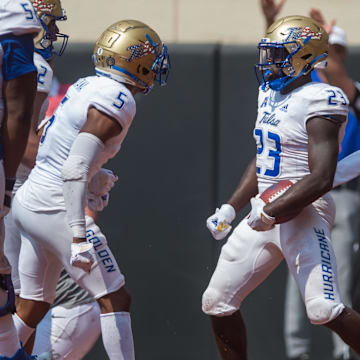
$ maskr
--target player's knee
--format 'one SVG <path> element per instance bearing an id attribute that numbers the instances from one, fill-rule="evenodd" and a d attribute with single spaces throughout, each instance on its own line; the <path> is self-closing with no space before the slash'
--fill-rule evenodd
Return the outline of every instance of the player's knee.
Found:
<path id="1" fill-rule="evenodd" d="M 319 325 L 325 324 L 335 319 L 344 309 L 344 305 L 341 303 L 321 298 L 316 298 L 309 300 L 306 304 L 307 315 L 312 324 Z"/>
<path id="2" fill-rule="evenodd" d="M 208 315 L 221 317 L 222 316 L 229 316 L 239 309 L 224 302 L 222 298 L 222 294 L 217 290 L 213 288 L 207 288 L 203 295 L 202 300 L 202 311 Z"/>

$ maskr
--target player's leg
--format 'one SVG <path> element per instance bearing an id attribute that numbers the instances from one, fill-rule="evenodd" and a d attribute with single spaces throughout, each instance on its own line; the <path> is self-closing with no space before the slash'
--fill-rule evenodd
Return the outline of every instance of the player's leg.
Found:
<path id="1" fill-rule="evenodd" d="M 62 233 L 62 229 L 57 227 L 53 220 L 53 216 L 41 213 L 34 213 L 23 207 L 15 198 L 12 204 L 12 210 L 15 222 L 21 232 L 22 241 L 19 259 L 19 271 L 21 286 L 20 298 L 18 303 L 16 315 L 14 317 L 15 324 L 21 341 L 25 344 L 35 329 L 37 325 L 46 314 L 55 296 L 57 281 L 63 265 L 49 249 L 45 240 L 55 234 L 55 241 L 62 241 L 58 236 Z"/>
<path id="2" fill-rule="evenodd" d="M 345 342 L 356 350 L 360 351 L 360 316 L 349 310 L 344 311 L 345 307 L 340 298 L 335 257 L 330 238 L 330 229 L 332 225 L 334 210 L 334 206 L 330 196 L 326 195 L 313 204 L 304 209 L 300 215 L 290 222 L 281 225 L 280 232 L 280 238 L 282 249 L 290 270 L 297 283 L 305 303 L 307 314 L 311 322 L 316 325 L 326 325 L 338 333 Z"/>
<path id="3" fill-rule="evenodd" d="M 11 358 L 20 348 L 20 343 L 15 326 L 13 321 L 12 314 L 11 314 L 15 307 L 15 295 L 13 291 L 13 287 L 10 274 L 11 268 L 7 259 L 4 255 L 4 223 L 2 218 L 0 221 L 0 359 L 4 356 Z"/>
<path id="4" fill-rule="evenodd" d="M 351 306 L 351 286 L 353 259 L 354 253 L 353 246 L 357 239 L 359 227 L 360 195 L 355 191 L 344 188 L 340 188 L 337 190 L 333 190 L 331 194 L 334 200 L 336 207 L 336 213 L 334 226 L 331 235 L 332 244 L 336 258 L 338 274 L 340 295 L 343 302 L 346 306 Z M 334 355 L 335 359 L 347 359 L 349 355 L 349 346 L 344 343 L 335 333 L 333 333 L 334 349 Z"/>
<path id="5" fill-rule="evenodd" d="M 310 352 L 310 324 L 307 318 L 305 307 L 296 283 L 292 275 L 288 273 L 286 288 L 284 320 L 284 337 L 287 357 L 290 359 L 300 359 L 301 355 L 305 360 Z"/>
<path id="6" fill-rule="evenodd" d="M 15 294 L 18 296 L 20 293 L 20 282 L 18 269 L 20 249 L 21 247 L 21 237 L 20 232 L 14 221 L 11 209 L 10 212 L 6 215 L 4 219 L 5 229 L 5 237 L 4 250 L 5 254 L 8 259 L 11 266 L 11 276 L 14 288 Z"/>
<path id="7" fill-rule="evenodd" d="M 130 360 L 135 359 L 130 313 L 130 303 L 131 299 L 124 286 L 125 282 L 124 278 L 112 253 L 107 244 L 106 238 L 101 232 L 98 226 L 94 223 L 93 219 L 87 216 L 87 240 L 93 243 L 94 247 L 93 256 L 95 261 L 91 269 L 90 275 L 80 269 L 70 265 L 70 246 L 62 250 L 62 258 L 65 269 L 76 282 L 85 289 L 98 301 L 101 311 L 100 317 L 103 343 L 110 360 L 120 359 Z M 64 215 L 64 227 L 68 232 L 68 242 L 72 239 L 71 232 L 66 223 L 66 218 Z"/>
<path id="8" fill-rule="evenodd" d="M 219 352 L 224 360 L 247 359 L 246 338 L 245 326 L 239 311 L 240 304 L 246 297 L 251 292 L 276 268 L 283 258 L 276 242 L 278 235 L 278 226 L 267 232 L 256 232 L 249 227 L 245 218 L 235 229 L 222 249 L 216 268 L 208 286 L 203 295 L 202 306 L 203 311 L 210 316 L 215 337 Z"/>
<path id="9" fill-rule="evenodd" d="M 81 360 L 92 348 L 99 336 L 101 331 L 100 324 L 100 309 L 96 301 L 95 302 L 75 306 L 71 308 L 67 308 L 60 306 L 56 306 L 49 311 L 37 327 L 35 342 L 33 353 L 51 352 L 53 359 Z"/>

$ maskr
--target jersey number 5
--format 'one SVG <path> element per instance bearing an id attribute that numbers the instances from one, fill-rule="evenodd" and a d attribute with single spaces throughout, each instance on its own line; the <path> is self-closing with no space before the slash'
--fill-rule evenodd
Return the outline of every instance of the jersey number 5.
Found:
<path id="1" fill-rule="evenodd" d="M 281 150 L 281 146 L 280 137 L 278 134 L 268 131 L 266 135 L 267 143 L 272 141 L 273 146 L 270 145 L 268 150 L 266 145 L 264 147 L 264 138 L 262 129 L 255 129 L 253 134 L 259 138 L 260 146 L 258 146 L 257 151 L 259 157 L 264 151 L 267 151 L 267 157 L 273 159 L 273 168 L 266 168 L 264 174 L 266 176 L 273 177 L 277 177 L 280 173 L 280 162 L 281 158 L 280 156 Z M 262 169 L 259 167 L 257 167 L 257 173 L 260 174 L 262 173 Z"/>

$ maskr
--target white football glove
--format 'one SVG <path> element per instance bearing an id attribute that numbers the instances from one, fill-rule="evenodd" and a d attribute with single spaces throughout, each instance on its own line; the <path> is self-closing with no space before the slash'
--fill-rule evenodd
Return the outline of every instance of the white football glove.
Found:
<path id="1" fill-rule="evenodd" d="M 99 212 L 100 211 L 101 211 L 108 205 L 109 201 L 109 193 L 106 193 L 106 194 L 102 196 L 96 195 L 90 192 L 88 192 L 87 195 L 87 205 L 90 210 Z"/>
<path id="2" fill-rule="evenodd" d="M 118 178 L 111 170 L 103 168 L 101 168 L 91 179 L 88 185 L 88 190 L 92 193 L 99 196 L 103 196 L 108 193 L 111 190 Z"/>
<path id="3" fill-rule="evenodd" d="M 275 223 L 275 218 L 268 215 L 263 209 L 266 204 L 258 195 L 250 200 L 252 208 L 247 221 L 248 225 L 254 230 L 259 231 L 267 231 L 273 228 Z"/>
<path id="4" fill-rule="evenodd" d="M 222 240 L 228 235 L 231 230 L 232 226 L 230 225 L 236 216 L 236 212 L 232 206 L 228 204 L 223 204 L 220 209 L 218 207 L 215 213 L 207 219 L 206 224 L 213 237 L 217 240 Z"/>
<path id="5" fill-rule="evenodd" d="M 90 252 L 93 247 L 93 244 L 85 241 L 84 242 L 78 243 L 71 243 L 71 255 L 70 264 L 75 267 L 78 267 L 89 273 L 91 269 L 91 267 L 94 262 L 93 256 Z"/>

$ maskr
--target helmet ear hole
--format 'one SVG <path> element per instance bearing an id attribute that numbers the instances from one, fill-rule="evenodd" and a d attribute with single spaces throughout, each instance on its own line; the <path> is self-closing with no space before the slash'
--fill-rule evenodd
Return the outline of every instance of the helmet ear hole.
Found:
<path id="1" fill-rule="evenodd" d="M 144 67 L 143 66 L 142 71 L 143 75 L 145 75 L 149 74 L 150 71 L 146 68 Z"/>
<path id="2" fill-rule="evenodd" d="M 304 60 L 306 60 L 312 56 L 312 54 L 307 54 L 300 57 Z"/>

